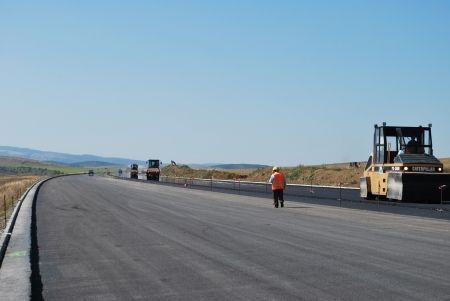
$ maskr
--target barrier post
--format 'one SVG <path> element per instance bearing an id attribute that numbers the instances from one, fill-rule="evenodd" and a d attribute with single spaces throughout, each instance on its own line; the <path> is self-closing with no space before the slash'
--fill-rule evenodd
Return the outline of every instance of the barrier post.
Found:
<path id="1" fill-rule="evenodd" d="M 7 211 L 6 204 L 6 195 L 4 195 L 4 216 L 5 228 L 6 228 L 7 220 L 7 216 L 6 209 Z"/>
<path id="2" fill-rule="evenodd" d="M 440 186 L 439 187 L 439 188 L 441 196 L 441 205 L 443 205 L 443 192 L 446 187 L 446 185 L 442 185 Z"/>
<path id="3" fill-rule="evenodd" d="M 341 208 L 342 205 L 342 183 L 339 183 L 339 200 L 338 198 L 339 202 Z"/>
<path id="4" fill-rule="evenodd" d="M 310 184 L 310 193 L 312 194 L 314 193 L 313 188 L 314 172 L 315 171 L 311 170 L 310 177 L 309 176 Z"/>
<path id="5" fill-rule="evenodd" d="M 239 191 L 239 195 L 241 192 L 241 186 L 240 188 L 241 184 L 240 186 L 241 182 L 241 181 L 240 178 L 238 183 Z"/>

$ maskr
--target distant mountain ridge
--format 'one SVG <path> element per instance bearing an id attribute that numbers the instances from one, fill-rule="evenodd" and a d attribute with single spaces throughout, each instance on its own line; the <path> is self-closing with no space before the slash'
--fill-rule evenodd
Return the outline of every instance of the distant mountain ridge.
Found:
<path id="1" fill-rule="evenodd" d="M 20 158 L 55 164 L 61 164 L 74 167 L 99 167 L 116 165 L 119 166 L 128 166 L 133 163 L 137 163 L 141 166 L 146 166 L 146 162 L 141 160 L 136 160 L 124 158 L 110 157 L 104 157 L 95 155 L 85 154 L 79 155 L 63 153 L 59 152 L 45 151 L 26 148 L 7 146 L 0 146 L 0 156 Z M 238 164 L 210 163 L 196 164 L 187 164 L 194 169 L 222 169 L 226 170 L 241 169 L 250 169 L 267 168 L 267 165 L 253 164 L 246 164 L 244 163 Z M 164 164 L 161 167 L 168 165 Z"/>
<path id="2" fill-rule="evenodd" d="M 84 162 L 71 163 L 70 166 L 75 167 L 98 167 L 115 166 L 122 166 L 123 164 L 121 165 L 116 163 L 99 161 L 82 161 Z"/>
<path id="3" fill-rule="evenodd" d="M 50 163 L 48 164 L 62 165 L 70 167 L 115 167 L 124 166 L 119 164 L 109 162 L 97 161 L 87 161 L 71 163 L 66 163 L 54 161 L 38 161 L 36 162 Z"/>
<path id="4" fill-rule="evenodd" d="M 97 165 L 128 165 L 132 163 L 137 163 L 141 165 L 145 164 L 145 161 L 129 159 L 125 158 L 109 157 L 104 157 L 93 155 L 88 154 L 78 155 L 63 153 L 46 151 L 37 150 L 33 149 L 8 146 L 0 146 L 0 156 L 16 157 L 34 160 L 38 161 L 42 161 L 60 163 L 71 165 L 77 165 L 89 163 Z"/>

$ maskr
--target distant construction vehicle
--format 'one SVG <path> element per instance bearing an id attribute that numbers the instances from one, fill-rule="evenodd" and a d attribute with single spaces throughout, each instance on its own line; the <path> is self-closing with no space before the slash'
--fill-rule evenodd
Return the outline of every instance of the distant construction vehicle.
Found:
<path id="1" fill-rule="evenodd" d="M 450 192 L 446 187 L 450 187 L 450 173 L 443 173 L 443 164 L 433 154 L 431 130 L 431 123 L 426 127 L 420 126 L 416 127 L 394 126 L 388 126 L 384 122 L 382 126 L 374 125 L 373 152 L 369 158 L 363 175 L 360 179 L 360 194 L 362 198 L 372 199 L 376 197 L 407 202 L 436 203 L 449 200 Z"/>
<path id="2" fill-rule="evenodd" d="M 138 164 L 131 164 L 130 169 L 131 167 L 130 174 L 130 178 L 134 179 L 138 179 L 138 172 L 139 174 L 138 168 Z"/>
<path id="3" fill-rule="evenodd" d="M 159 159 L 151 159 L 147 161 L 148 166 L 147 167 L 146 174 L 147 180 L 150 180 L 159 181 L 160 173 L 160 163 L 161 163 Z"/>

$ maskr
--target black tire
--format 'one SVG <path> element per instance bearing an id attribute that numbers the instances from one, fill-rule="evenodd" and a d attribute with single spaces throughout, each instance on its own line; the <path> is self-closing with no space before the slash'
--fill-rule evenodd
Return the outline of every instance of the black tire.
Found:
<path id="1" fill-rule="evenodd" d="M 376 196 L 369 192 L 367 193 L 367 197 L 364 199 L 369 200 L 375 200 Z"/>

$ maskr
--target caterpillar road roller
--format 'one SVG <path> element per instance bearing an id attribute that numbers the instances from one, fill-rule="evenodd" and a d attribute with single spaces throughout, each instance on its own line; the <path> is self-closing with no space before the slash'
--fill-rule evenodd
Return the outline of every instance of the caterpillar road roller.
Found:
<path id="1" fill-rule="evenodd" d="M 151 159 L 147 161 L 148 166 L 147 167 L 146 174 L 147 180 L 159 181 L 160 173 L 160 161 L 156 159 Z"/>
<path id="2" fill-rule="evenodd" d="M 431 129 L 432 125 L 415 127 L 407 126 L 389 126 L 384 123 L 380 126 L 374 125 L 373 151 L 369 158 L 363 175 L 360 179 L 360 194 L 362 198 L 372 199 L 376 197 L 403 202 L 428 203 L 438 203 L 442 201 L 450 201 L 450 173 L 444 173 L 443 164 L 433 154 Z"/>
<path id="3" fill-rule="evenodd" d="M 138 164 L 131 164 L 130 169 L 130 178 L 134 179 L 138 179 L 138 172 L 139 174 L 138 168 Z"/>

